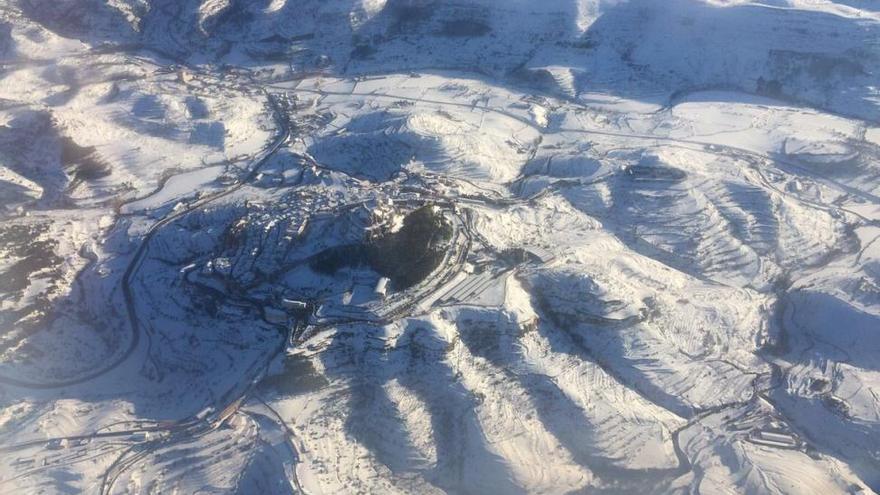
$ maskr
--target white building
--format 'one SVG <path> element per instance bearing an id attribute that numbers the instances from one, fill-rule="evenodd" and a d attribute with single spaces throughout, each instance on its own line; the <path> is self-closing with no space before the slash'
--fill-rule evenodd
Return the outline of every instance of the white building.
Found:
<path id="1" fill-rule="evenodd" d="M 306 302 L 298 300 L 283 298 L 281 301 L 281 306 L 285 309 L 289 311 L 306 311 L 308 306 Z"/>
<path id="2" fill-rule="evenodd" d="M 387 295 L 387 287 L 390 280 L 388 277 L 381 277 L 377 283 L 373 293 L 382 299 L 384 299 Z"/>

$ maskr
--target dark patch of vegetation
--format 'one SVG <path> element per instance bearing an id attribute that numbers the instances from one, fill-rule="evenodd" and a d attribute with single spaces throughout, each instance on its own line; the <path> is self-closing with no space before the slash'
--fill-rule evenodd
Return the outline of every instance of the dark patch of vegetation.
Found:
<path id="1" fill-rule="evenodd" d="M 419 282 L 429 275 L 442 261 L 447 243 L 452 235 L 452 227 L 442 214 L 440 210 L 432 206 L 424 206 L 407 215 L 402 228 L 397 232 L 380 238 L 369 244 L 370 265 L 378 272 L 390 278 L 397 288 L 405 289 Z"/>
<path id="2" fill-rule="evenodd" d="M 540 259 L 532 253 L 522 248 L 511 248 L 503 250 L 500 254 L 502 260 L 511 265 L 517 265 L 525 263 L 539 263 Z"/>
<path id="3" fill-rule="evenodd" d="M 376 53 L 377 50 L 370 44 L 358 44 L 352 51 L 350 55 L 352 59 L 362 60 L 369 58 Z"/>
<path id="4" fill-rule="evenodd" d="M 206 118 L 210 115 L 210 111 L 204 100 L 194 96 L 188 96 L 185 100 L 187 111 L 190 117 L 196 119 L 201 119 Z"/>
<path id="5" fill-rule="evenodd" d="M 80 146 L 68 137 L 62 137 L 61 142 L 61 155 L 62 165 L 66 168 L 73 169 L 72 175 L 76 181 L 87 181 L 99 179 L 110 174 L 110 166 L 98 156 L 94 147 L 86 147 Z"/>
<path id="6" fill-rule="evenodd" d="M 552 89 L 559 85 L 551 73 L 545 70 L 529 70 L 524 67 L 520 67 L 512 72 L 511 75 L 526 84 L 537 88 Z"/>
<path id="7" fill-rule="evenodd" d="M 284 362 L 284 371 L 280 374 L 267 377 L 261 384 L 261 386 L 267 386 L 275 389 L 279 392 L 286 395 L 296 395 L 315 391 L 329 384 L 327 380 L 315 370 L 314 366 L 309 358 L 297 355 L 293 355 L 286 358 Z"/>
<path id="8" fill-rule="evenodd" d="M 634 180 L 653 181 L 668 181 L 677 182 L 686 179 L 686 172 L 670 167 L 649 166 L 643 165 L 635 165 L 626 169 L 626 175 Z"/>
<path id="9" fill-rule="evenodd" d="M 440 34 L 445 36 L 454 37 L 478 37 L 483 36 L 491 32 L 491 28 L 484 22 L 476 20 L 463 19 L 461 20 L 444 21 Z"/>
<path id="10" fill-rule="evenodd" d="M 332 274 L 344 267 L 368 265 L 368 258 L 366 254 L 366 246 L 363 244 L 349 244 L 329 248 L 322 251 L 313 257 L 310 262 L 311 269 L 317 272 L 325 274 Z"/>
<path id="11" fill-rule="evenodd" d="M 756 88 L 756 93 L 760 95 L 778 99 L 784 96 L 782 85 L 778 80 L 766 80 L 762 77 L 758 77 Z"/>
<path id="12" fill-rule="evenodd" d="M 289 38 L 289 41 L 294 42 L 311 40 L 315 38 L 315 33 L 307 33 L 305 34 L 293 36 Z"/>
<path id="13" fill-rule="evenodd" d="M 285 43 L 289 42 L 289 40 L 277 33 L 259 40 L 262 43 Z"/>
<path id="14" fill-rule="evenodd" d="M 867 74 L 862 66 L 855 62 L 841 58 L 836 58 L 820 55 L 812 58 L 807 68 L 807 72 L 813 77 L 818 80 L 824 80 L 836 74 L 845 77 L 853 77 Z"/>
<path id="15" fill-rule="evenodd" d="M 312 259 L 310 265 L 312 269 L 320 273 L 331 274 L 344 267 L 353 266 L 368 266 L 380 274 L 389 278 L 397 289 L 405 289 L 414 285 L 429 275 L 442 261 L 447 244 L 452 235 L 452 227 L 439 210 L 428 204 L 408 214 L 401 229 L 397 232 L 388 234 L 361 244 L 353 244 L 333 247 L 323 251 Z"/>
<path id="16" fill-rule="evenodd" d="M 843 57 L 820 53 L 802 52 L 787 50 L 770 50 L 769 57 L 769 65 L 777 80 L 788 81 L 795 81 L 805 76 L 820 84 L 829 82 L 836 78 L 849 78 L 867 75 L 867 73 L 863 66 L 856 61 L 853 56 L 858 57 L 857 53 L 853 52 L 849 56 Z"/>
<path id="17" fill-rule="evenodd" d="M 826 395 L 822 400 L 823 405 L 828 409 L 842 417 L 849 417 L 850 413 L 850 408 L 846 402 L 836 397 L 830 395 Z"/>
<path id="18" fill-rule="evenodd" d="M 572 41 L 557 41 L 556 44 L 558 46 L 586 50 L 592 49 L 600 45 L 598 41 L 586 36 L 584 38 Z"/>
<path id="19" fill-rule="evenodd" d="M 577 314 L 573 309 L 568 312 L 561 310 L 559 306 L 551 303 L 542 291 L 533 292 L 536 306 L 540 313 L 542 318 L 545 318 L 556 327 L 562 329 L 568 329 L 575 328 L 581 321 Z M 583 345 L 588 349 L 585 342 L 578 342 Z"/>
<path id="20" fill-rule="evenodd" d="M 830 385 L 829 381 L 823 378 L 816 378 L 811 380 L 810 385 L 810 390 L 814 392 L 823 392 L 829 389 Z"/>
<path id="21" fill-rule="evenodd" d="M 423 6 L 401 5 L 395 5 L 391 11 L 393 18 L 392 32 L 400 33 L 412 30 L 420 23 L 430 18 L 433 13 L 433 9 Z"/>
<path id="22" fill-rule="evenodd" d="M 429 18 L 432 14 L 432 9 L 423 6 L 405 5 L 396 5 L 393 9 L 393 15 L 398 22 L 417 22 Z"/>
<path id="23" fill-rule="evenodd" d="M 75 163 L 90 156 L 94 151 L 94 147 L 84 147 L 80 146 L 68 137 L 63 137 L 61 144 L 62 145 L 61 154 L 62 163 L 66 165 Z"/>
<path id="24" fill-rule="evenodd" d="M 254 18 L 254 14 L 247 9 L 245 4 L 234 3 L 232 7 L 226 10 L 219 15 L 214 22 L 214 26 L 234 29 L 240 26 L 253 22 Z"/>

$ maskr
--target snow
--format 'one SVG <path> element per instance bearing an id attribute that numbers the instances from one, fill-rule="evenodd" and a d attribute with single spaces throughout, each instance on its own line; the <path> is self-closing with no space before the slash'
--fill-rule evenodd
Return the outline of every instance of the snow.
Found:
<path id="1" fill-rule="evenodd" d="M 383 0 L 274 0 L 266 2 L 127 0 L 69 3 L 12 0 L 0 22 L 0 492 L 225 493 L 868 493 L 880 489 L 878 368 L 880 307 L 880 96 L 874 48 L 880 24 L 876 2 L 709 0 L 387 2 Z M 426 206 L 445 231 L 424 246 L 400 240 L 409 213 Z M 405 287 L 389 252 L 426 249 L 414 270 L 425 277 Z"/>
<path id="2" fill-rule="evenodd" d="M 866 141 L 875 145 L 880 146 L 880 127 L 873 127 L 866 130 L 865 137 Z"/>
<path id="3" fill-rule="evenodd" d="M 211 191 L 213 185 L 220 174 L 224 171 L 225 167 L 221 166 L 216 166 L 196 170 L 188 173 L 175 175 L 168 180 L 159 191 L 143 199 L 126 204 L 121 213 L 130 213 L 142 210 L 158 208 L 172 201 L 178 201 L 194 194 L 203 194 Z"/>

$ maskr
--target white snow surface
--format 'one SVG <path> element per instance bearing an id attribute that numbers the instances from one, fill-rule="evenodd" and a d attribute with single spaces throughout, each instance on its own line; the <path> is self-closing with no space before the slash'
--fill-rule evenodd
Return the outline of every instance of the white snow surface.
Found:
<path id="1" fill-rule="evenodd" d="M 0 15 L 0 493 L 650 493 L 850 494 L 880 491 L 880 39 L 880 3 L 872 0 L 455 0 L 8 0 Z"/>

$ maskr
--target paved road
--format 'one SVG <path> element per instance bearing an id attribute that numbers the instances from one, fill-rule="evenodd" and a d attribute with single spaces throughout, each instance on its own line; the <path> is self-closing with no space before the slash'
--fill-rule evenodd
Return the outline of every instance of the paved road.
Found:
<path id="1" fill-rule="evenodd" d="M 189 213 L 234 192 L 252 180 L 259 172 L 262 167 L 290 138 L 289 124 L 271 93 L 265 92 L 270 104 L 275 112 L 280 131 L 275 140 L 252 165 L 249 172 L 242 180 L 226 189 L 205 197 L 170 215 L 155 223 L 144 236 L 125 271 L 121 283 L 131 331 L 131 339 L 126 350 L 102 367 L 80 376 L 70 379 L 51 382 L 35 382 L 14 378 L 0 376 L 0 382 L 24 388 L 37 389 L 53 389 L 85 383 L 112 371 L 128 359 L 137 349 L 141 343 L 142 331 L 137 315 L 137 311 L 132 292 L 131 283 L 146 256 L 151 241 L 158 231 L 168 224 Z"/>
<path id="2" fill-rule="evenodd" d="M 802 165 L 792 158 L 782 155 L 771 155 L 758 151 L 745 148 L 694 139 L 675 138 L 667 136 L 596 129 L 582 129 L 560 128 L 552 131 L 552 133 L 576 133 L 644 140 L 702 147 L 711 146 L 721 154 L 758 158 L 778 164 L 817 180 L 830 187 L 860 198 L 873 204 L 880 204 L 880 196 L 842 183 L 816 171 Z M 346 96 L 356 96 L 400 100 L 480 110 L 495 113 L 512 119 L 531 127 L 543 135 L 549 131 L 527 118 L 505 110 L 487 106 L 481 107 L 470 104 L 421 98 L 377 92 L 343 92 L 309 89 L 279 87 L 277 83 L 272 87 L 296 93 L 300 92 L 321 95 Z M 852 213 L 867 221 L 872 221 L 854 212 Z M 581 108 L 590 108 L 583 105 L 575 105 Z"/>
<path id="3" fill-rule="evenodd" d="M 127 350 L 108 365 L 85 376 L 74 379 L 52 383 L 31 383 L 0 377 L 0 381 L 23 387 L 36 388 L 56 388 L 85 382 L 111 371 L 129 358 L 139 346 L 142 332 L 139 323 L 131 287 L 131 283 L 148 253 L 151 239 L 161 228 L 181 217 L 235 191 L 253 179 L 265 163 L 291 137 L 286 118 L 278 118 L 281 131 L 275 141 L 252 166 L 244 180 L 227 189 L 201 199 L 182 210 L 164 218 L 152 226 L 138 247 L 122 278 L 123 292 L 132 330 L 132 340 Z M 821 175 L 786 157 L 770 156 L 753 150 L 690 139 L 611 131 L 580 129 L 560 129 L 553 132 L 563 132 L 604 135 L 630 139 L 639 139 L 679 146 L 702 147 L 711 145 L 720 154 L 769 161 L 802 173 L 844 193 L 858 197 L 873 204 L 880 204 L 880 197 Z M 679 460 L 679 470 L 689 471 L 690 463 L 678 443 L 679 433 L 704 417 L 731 408 L 748 405 L 768 391 L 756 389 L 752 397 L 747 400 L 718 406 L 702 411 L 697 411 L 687 424 L 674 432 L 673 439 L 676 454 Z M 156 443 L 146 442 L 134 446 L 118 459 L 105 475 L 102 493 L 110 490 L 116 477 L 148 454 Z M 292 89 L 291 92 L 309 92 L 317 94 L 375 97 L 410 100 L 425 103 L 465 107 L 474 110 L 474 105 L 375 93 L 348 93 L 313 90 Z M 208 419 L 181 423 L 172 428 L 161 429 L 170 432 L 173 439 L 196 436 L 204 433 L 218 424 Z M 476 109 L 498 113 L 524 123 L 543 133 L 548 132 L 525 118 L 503 110 L 477 106 Z M 160 429 L 141 429 L 91 435 L 69 438 L 93 438 L 128 435 L 140 431 L 156 431 Z M 277 117 L 280 112 L 277 104 L 270 94 L 266 93 Z M 853 212 L 849 212 L 868 222 L 877 222 Z M 230 413 L 227 407 L 220 415 L 235 414 L 235 406 Z M 240 404 L 247 391 L 232 403 Z M 816 203 L 811 206 L 827 209 L 827 205 Z M 276 415 L 284 428 L 289 430 L 281 417 Z M 25 448 L 25 444 L 0 450 L 4 452 L 13 447 Z M 299 490 L 298 481 L 293 481 Z"/>

